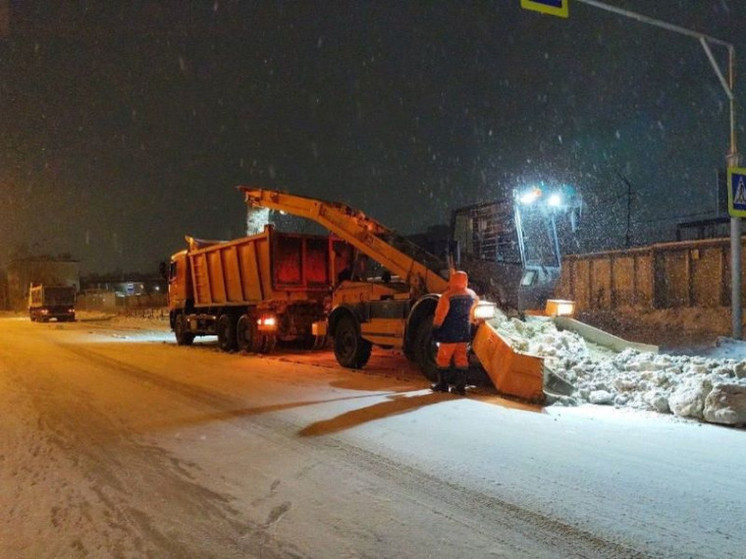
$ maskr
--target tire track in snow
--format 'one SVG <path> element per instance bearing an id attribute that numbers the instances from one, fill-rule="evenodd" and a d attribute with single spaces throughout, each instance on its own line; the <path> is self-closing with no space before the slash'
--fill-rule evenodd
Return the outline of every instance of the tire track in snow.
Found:
<path id="1" fill-rule="evenodd" d="M 124 430 L 103 411 L 96 408 L 96 402 L 86 390 L 77 388 L 52 369 L 24 377 L 23 372 L 33 367 L 33 352 L 23 357 L 16 351 L 8 355 L 15 366 L 6 376 L 23 392 L 24 400 L 38 415 L 37 422 L 29 425 L 46 460 L 29 471 L 34 484 L 44 485 L 53 491 L 49 515 L 55 542 L 72 540 L 53 553 L 65 555 L 71 548 L 75 556 L 103 553 L 108 556 L 209 557 L 243 556 L 259 553 L 268 559 L 283 557 L 304 557 L 290 544 L 279 541 L 267 533 L 267 526 L 245 520 L 231 503 L 232 497 L 215 491 L 199 483 L 193 473 L 199 466 L 180 461 L 161 448 L 139 442 L 136 433 Z M 45 336 L 43 340 L 107 372 L 130 377 L 156 385 L 210 408 L 227 406 L 227 399 L 153 374 L 148 371 Z M 270 524 L 275 524 L 286 511 L 279 511 Z M 174 538 L 175 532 L 187 537 Z"/>
<path id="2" fill-rule="evenodd" d="M 620 558 L 655 557 L 649 551 L 641 552 L 620 542 L 610 541 L 577 527 L 526 508 L 436 477 L 426 472 L 349 443 L 336 436 L 308 439 L 296 436 L 299 427 L 273 414 L 251 416 L 252 428 L 260 426 L 270 432 L 266 436 L 276 444 L 277 438 L 274 434 L 279 430 L 285 433 L 289 447 L 308 446 L 310 455 L 323 447 L 325 453 L 333 455 L 335 462 L 345 463 L 352 473 L 363 470 L 386 481 L 413 505 L 425 509 L 448 522 L 454 522 L 510 549 L 519 556 L 533 555 L 545 557 L 595 557 Z M 240 408 L 245 404 L 241 400 L 203 387 L 196 387 L 78 346 L 60 344 L 68 351 L 106 367 L 114 372 L 158 387 L 215 411 L 227 412 Z M 272 527 L 291 507 L 291 502 L 284 502 L 272 509 L 260 530 Z"/>

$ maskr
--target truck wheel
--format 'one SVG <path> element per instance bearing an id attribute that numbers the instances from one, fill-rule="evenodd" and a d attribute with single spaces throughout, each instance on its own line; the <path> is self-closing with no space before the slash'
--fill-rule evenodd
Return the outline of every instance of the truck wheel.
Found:
<path id="1" fill-rule="evenodd" d="M 185 315 L 180 313 L 175 317 L 174 324 L 174 332 L 177 344 L 183 346 L 187 346 L 192 344 L 194 339 L 194 334 L 189 331 L 187 320 Z"/>
<path id="2" fill-rule="evenodd" d="M 372 344 L 359 336 L 356 324 L 353 318 L 349 316 L 341 318 L 335 330 L 334 339 L 334 352 L 337 360 L 343 367 L 358 369 L 364 367 L 370 357 L 372 348 Z"/>
<path id="3" fill-rule="evenodd" d="M 242 315 L 238 321 L 236 329 L 236 336 L 238 349 L 242 351 L 251 352 L 255 352 L 253 346 L 256 335 L 256 330 L 254 322 L 248 315 Z"/>
<path id="4" fill-rule="evenodd" d="M 306 334 L 301 336 L 299 343 L 300 348 L 304 350 L 312 350 L 316 348 L 317 340 L 318 337 L 311 334 Z"/>
<path id="5" fill-rule="evenodd" d="M 263 340 L 263 346 L 260 353 L 268 354 L 272 353 L 276 347 L 277 341 L 277 336 L 273 334 L 266 334 L 262 336 Z"/>
<path id="6" fill-rule="evenodd" d="M 431 381 L 436 382 L 438 374 L 438 368 L 436 364 L 437 345 L 432 336 L 432 315 L 427 315 L 419 322 L 415 335 L 413 353 L 416 361 L 425 377 Z"/>
<path id="7" fill-rule="evenodd" d="M 314 346 L 310 349 L 317 350 L 326 349 L 328 342 L 328 337 L 325 335 L 321 336 L 314 336 Z"/>
<path id="8" fill-rule="evenodd" d="M 228 352 L 237 350 L 236 322 L 230 314 L 223 314 L 219 316 L 216 325 L 216 331 L 218 339 L 218 344 L 221 350 Z"/>
<path id="9" fill-rule="evenodd" d="M 239 319 L 236 328 L 236 337 L 237 345 L 240 350 L 252 353 L 266 353 L 267 342 L 265 334 L 259 333 L 255 318 L 248 315 L 242 315 Z"/>

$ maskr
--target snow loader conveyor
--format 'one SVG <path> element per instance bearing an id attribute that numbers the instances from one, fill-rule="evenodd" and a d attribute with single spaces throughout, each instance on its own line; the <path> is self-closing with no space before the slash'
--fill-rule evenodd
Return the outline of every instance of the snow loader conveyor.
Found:
<path id="1" fill-rule="evenodd" d="M 335 354 L 341 365 L 358 369 L 366 364 L 372 345 L 401 348 L 408 358 L 418 362 L 426 377 L 432 378 L 435 348 L 431 333 L 432 315 L 439 296 L 448 284 L 432 261 L 434 255 L 421 251 L 406 250 L 393 231 L 359 211 L 342 204 L 265 189 L 239 186 L 249 207 L 261 207 L 281 211 L 314 221 L 385 267 L 398 277 L 408 292 L 400 293 L 385 285 L 378 285 L 376 289 L 345 281 L 332 293 L 333 307 L 323 328 L 335 338 Z M 544 358 L 519 351 L 488 322 L 482 322 L 477 329 L 472 344 L 472 350 L 487 375 L 500 393 L 534 402 L 544 402 L 547 396 L 572 394 L 573 386 L 544 366 Z M 593 343 L 619 351 L 627 347 L 656 352 L 654 347 L 631 343 L 569 318 L 553 318 L 558 328 L 574 331 Z M 349 297 L 352 288 L 354 298 Z"/>

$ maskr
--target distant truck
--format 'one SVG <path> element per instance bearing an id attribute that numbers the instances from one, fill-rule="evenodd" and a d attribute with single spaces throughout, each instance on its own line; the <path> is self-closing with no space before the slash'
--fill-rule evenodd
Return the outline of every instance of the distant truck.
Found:
<path id="1" fill-rule="evenodd" d="M 75 321 L 76 290 L 75 286 L 36 284 L 32 283 L 29 288 L 28 310 L 31 321 L 39 321 L 46 322 L 51 319 L 55 319 L 60 322 L 65 321 Z"/>
<path id="2" fill-rule="evenodd" d="M 205 241 L 186 236 L 188 248 L 172 255 L 168 272 L 170 323 L 178 345 L 190 345 L 196 336 L 217 335 L 219 347 L 224 351 L 243 350 L 258 353 L 270 353 L 278 342 L 293 342 L 309 349 L 324 343 L 326 339 L 313 335 L 312 324 L 326 318 L 332 288 L 353 266 L 353 248 L 347 243 L 334 237 L 280 232 L 268 224 L 262 233 L 229 241 Z"/>

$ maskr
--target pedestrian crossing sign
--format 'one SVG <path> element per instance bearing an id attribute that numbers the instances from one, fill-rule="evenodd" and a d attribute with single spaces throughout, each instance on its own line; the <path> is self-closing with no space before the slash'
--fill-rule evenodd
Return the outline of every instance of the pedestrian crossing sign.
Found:
<path id="1" fill-rule="evenodd" d="M 746 217 L 746 168 L 729 168 L 727 181 L 728 187 L 728 204 L 729 214 L 734 217 Z"/>
<path id="2" fill-rule="evenodd" d="M 568 0 L 521 0 L 520 4 L 522 8 L 556 16 L 567 18 L 569 14 Z"/>

